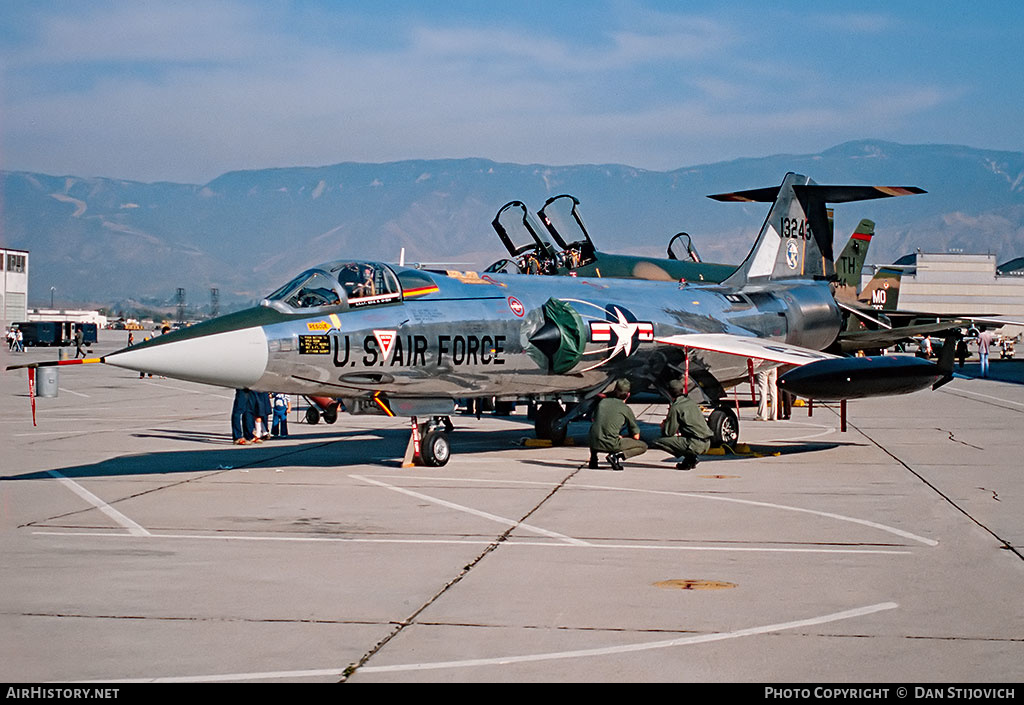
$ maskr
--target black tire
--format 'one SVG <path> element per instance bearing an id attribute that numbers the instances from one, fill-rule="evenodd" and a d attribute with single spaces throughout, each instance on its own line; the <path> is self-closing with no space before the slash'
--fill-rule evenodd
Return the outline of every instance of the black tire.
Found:
<path id="1" fill-rule="evenodd" d="M 563 445 L 567 436 L 568 425 L 557 427 L 556 423 L 565 413 L 561 405 L 556 402 L 545 402 L 538 407 L 535 417 L 535 432 L 538 439 L 550 440 L 553 445 Z"/>
<path id="2" fill-rule="evenodd" d="M 426 433 L 421 440 L 420 449 L 420 454 L 423 462 L 426 466 L 437 467 L 445 465 L 448 461 L 451 453 L 451 449 L 447 434 L 442 430 L 435 430 Z"/>
<path id="3" fill-rule="evenodd" d="M 708 424 L 713 433 L 712 446 L 719 446 L 726 445 L 731 447 L 737 445 L 739 438 L 739 422 L 737 417 L 731 409 L 719 408 L 712 411 L 708 417 Z"/>
<path id="4" fill-rule="evenodd" d="M 311 406 L 312 407 L 308 407 L 305 416 L 305 422 L 311 425 L 315 425 L 319 422 L 320 418 L 320 414 L 317 409 Z"/>
<path id="5" fill-rule="evenodd" d="M 337 404 L 332 406 L 324 409 L 322 413 L 323 419 L 327 424 L 333 424 L 337 421 L 338 415 L 338 408 Z"/>

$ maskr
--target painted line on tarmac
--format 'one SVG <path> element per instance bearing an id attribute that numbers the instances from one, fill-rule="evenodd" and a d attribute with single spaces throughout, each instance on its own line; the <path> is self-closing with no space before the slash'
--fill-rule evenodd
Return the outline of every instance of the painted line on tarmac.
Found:
<path id="1" fill-rule="evenodd" d="M 796 426 L 808 427 L 822 429 L 819 433 L 801 435 L 792 437 L 772 438 L 767 441 L 758 441 L 758 443 L 769 442 L 784 442 L 807 441 L 836 433 L 838 429 L 834 426 L 828 426 L 824 424 L 809 423 L 785 421 L 779 422 L 760 422 L 763 423 L 783 423 L 787 425 L 782 430 Z"/>
<path id="2" fill-rule="evenodd" d="M 597 489 L 679 496 L 716 501 L 729 502 L 746 505 L 808 514 L 866 526 L 899 536 L 929 546 L 937 546 L 939 542 L 900 529 L 868 520 L 827 512 L 773 503 L 711 495 L 706 495 L 669 491 L 645 490 L 626 488 L 587 486 Z"/>
<path id="3" fill-rule="evenodd" d="M 115 509 L 77 483 L 57 471 L 52 470 L 47 473 L 56 479 L 63 485 L 124 528 L 133 536 L 151 536 L 150 532 L 143 527 Z"/>
<path id="4" fill-rule="evenodd" d="M 349 475 L 349 477 L 366 483 L 376 485 L 403 494 L 492 521 L 516 528 L 521 528 L 531 532 L 557 539 L 573 545 L 587 546 L 587 542 L 525 523 L 443 500 L 359 475 Z"/>
<path id="5" fill-rule="evenodd" d="M 985 398 L 1000 402 L 1014 405 L 1024 407 L 1024 403 L 1019 402 L 976 392 L 964 389 L 960 387 L 956 387 L 955 389 L 943 390 L 944 393 L 951 394 L 955 396 L 961 393 Z"/>
<path id="6" fill-rule="evenodd" d="M 796 553 L 882 555 L 912 555 L 912 551 L 903 549 L 804 547 L 709 546 L 689 545 L 621 544 L 606 542 L 567 543 L 564 539 L 554 538 L 551 542 L 510 538 L 502 544 L 510 547 L 573 548 L 650 551 L 738 552 L 751 553 Z M 307 536 L 252 536 L 196 534 L 156 534 L 148 532 L 143 536 L 148 540 L 195 540 L 303 543 L 355 543 L 418 545 L 467 545 L 486 546 L 495 542 L 491 539 L 402 539 Z M 32 535 L 93 538 L 132 538 L 125 533 L 109 533 L 102 531 L 83 531 L 34 530 Z"/>
<path id="7" fill-rule="evenodd" d="M 597 648 L 514 656 L 381 666 L 361 666 L 355 673 L 377 674 L 487 666 L 498 666 L 576 658 L 610 656 L 683 646 L 708 643 L 820 625 L 869 615 L 898 608 L 898 603 L 886 602 L 810 618 L 743 629 L 727 632 L 683 637 L 661 641 Z M 348 667 L 341 669 L 303 670 L 174 677 L 119 680 L 108 680 L 103 682 L 120 683 L 221 682 L 284 679 L 341 677 L 347 673 Z"/>
<path id="8" fill-rule="evenodd" d="M 234 397 L 215 393 L 199 389 L 194 389 L 184 388 L 147 379 L 143 382 L 149 385 L 194 394 L 200 394 L 230 400 Z"/>
<path id="9" fill-rule="evenodd" d="M 811 618 L 737 630 L 731 632 L 684 637 L 655 642 L 599 648 L 516 656 L 414 664 L 403 664 L 388 666 L 362 666 L 356 673 L 386 673 L 511 664 L 574 658 L 615 655 L 719 641 L 819 625 L 831 622 L 859 617 L 897 608 L 897 603 L 887 602 Z"/>
<path id="10" fill-rule="evenodd" d="M 69 437 L 79 435 L 118 432 L 127 432 L 147 430 L 152 430 L 154 426 L 164 423 L 200 421 L 209 418 L 222 416 L 220 412 L 212 412 L 189 417 L 183 417 L 179 415 L 156 417 L 152 417 L 147 424 L 127 427 L 123 426 L 112 428 L 88 428 L 80 430 L 40 431 L 36 430 L 29 432 L 13 434 L 13 437 L 29 437 L 45 435 L 65 435 Z M 92 421 L 94 417 L 48 417 L 47 421 Z M 134 420 L 138 417 L 124 417 Z"/>
<path id="11" fill-rule="evenodd" d="M 85 398 L 91 398 L 90 395 L 79 392 L 69 389 L 65 387 L 59 387 L 59 391 L 70 393 L 77 396 Z"/>
<path id="12" fill-rule="evenodd" d="M 890 526 L 871 521 L 834 513 L 780 504 L 713 495 L 663 490 L 657 490 L 585 484 L 575 484 L 566 487 L 567 490 L 582 489 L 594 489 L 612 491 L 662 495 L 733 503 L 808 514 L 866 526 L 899 536 L 929 546 L 938 546 L 938 541 L 924 537 Z M 427 480 L 498 483 L 538 485 L 551 484 L 542 482 L 511 480 L 464 478 L 446 476 L 442 477 L 417 476 L 418 481 Z"/>

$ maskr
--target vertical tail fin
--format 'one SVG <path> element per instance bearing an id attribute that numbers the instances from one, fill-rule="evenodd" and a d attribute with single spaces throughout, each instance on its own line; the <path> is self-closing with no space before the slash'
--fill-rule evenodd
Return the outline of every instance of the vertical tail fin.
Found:
<path id="1" fill-rule="evenodd" d="M 861 271 L 864 265 L 869 246 L 874 233 L 875 223 L 868 219 L 862 219 L 835 262 L 835 267 L 839 286 L 851 289 L 855 295 L 860 283 Z"/>
<path id="2" fill-rule="evenodd" d="M 751 190 L 711 196 L 715 200 L 741 202 L 774 202 L 750 253 L 736 271 L 722 283 L 728 286 L 742 286 L 746 282 L 803 278 L 834 278 L 831 235 L 825 201 L 803 189 L 814 184 L 808 177 L 789 172 L 779 187 Z"/>
<path id="3" fill-rule="evenodd" d="M 780 186 L 710 196 L 713 200 L 739 202 L 773 202 L 772 206 L 750 253 L 733 274 L 722 283 L 727 286 L 742 286 L 749 282 L 794 279 L 836 280 L 831 231 L 827 208 L 827 203 L 838 203 L 923 193 L 922 189 L 915 187 L 837 186 L 819 185 L 804 175 L 788 173 Z"/>
<path id="4" fill-rule="evenodd" d="M 897 310 L 900 285 L 903 271 L 901 268 L 893 268 L 881 267 L 864 287 L 856 299 L 861 303 L 869 305 L 873 308 L 883 311 L 892 311 Z"/>

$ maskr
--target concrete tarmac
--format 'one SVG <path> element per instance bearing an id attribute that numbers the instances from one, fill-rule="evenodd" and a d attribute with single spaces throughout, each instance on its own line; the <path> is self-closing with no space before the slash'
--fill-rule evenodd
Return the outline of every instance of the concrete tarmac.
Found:
<path id="1" fill-rule="evenodd" d="M 790 421 L 758 422 L 743 390 L 739 453 L 704 456 L 695 471 L 683 472 L 655 449 L 627 463 L 625 472 L 587 469 L 586 423 L 570 426 L 575 445 L 551 448 L 522 444 L 534 434 L 525 416 L 456 416 L 452 460 L 444 468 L 400 467 L 408 436 L 407 420 L 341 415 L 335 425 L 301 423 L 293 411 L 289 438 L 245 447 L 230 444 L 231 390 L 139 375 L 102 365 L 59 368 L 59 397 L 39 400 L 33 427 L 25 371 L 0 375 L 0 636 L 0 681 L 526 682 L 1011 683 L 1024 679 L 1024 422 L 1024 362 L 995 360 L 992 379 L 958 379 L 936 392 L 850 402 L 848 431 L 841 433 L 837 405 L 795 409 Z M 655 435 L 666 406 L 634 405 L 647 436 Z M 12 354 L 2 350 L 0 365 L 57 357 L 54 349 Z M 120 348 L 126 333 L 103 330 L 94 355 Z"/>

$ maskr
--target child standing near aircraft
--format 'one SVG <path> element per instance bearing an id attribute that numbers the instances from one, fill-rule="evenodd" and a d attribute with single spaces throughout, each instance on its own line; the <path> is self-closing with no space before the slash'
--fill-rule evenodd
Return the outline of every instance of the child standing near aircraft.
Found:
<path id="1" fill-rule="evenodd" d="M 288 437 L 287 416 L 290 410 L 290 400 L 288 395 L 284 393 L 276 393 L 272 395 L 273 417 L 271 436 L 284 438 Z"/>

